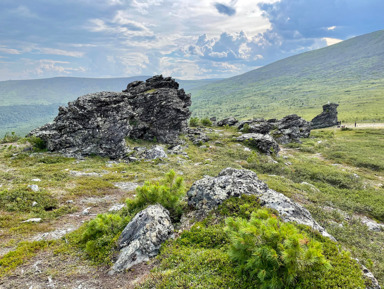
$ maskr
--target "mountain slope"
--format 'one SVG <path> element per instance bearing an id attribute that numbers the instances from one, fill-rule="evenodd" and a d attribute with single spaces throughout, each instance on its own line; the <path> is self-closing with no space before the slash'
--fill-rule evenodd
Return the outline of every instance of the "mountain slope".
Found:
<path id="1" fill-rule="evenodd" d="M 340 119 L 345 121 L 378 120 L 383 120 L 384 116 L 380 109 L 384 104 L 384 30 L 356 37 L 328 47 L 304 53 L 284 59 L 244 74 L 207 85 L 191 91 L 194 97 L 192 109 L 196 116 L 215 115 L 221 117 L 232 115 L 239 117 L 265 116 L 270 117 L 281 117 L 289 113 L 299 113 L 309 119 L 321 112 L 321 106 L 329 101 L 340 103 Z"/>

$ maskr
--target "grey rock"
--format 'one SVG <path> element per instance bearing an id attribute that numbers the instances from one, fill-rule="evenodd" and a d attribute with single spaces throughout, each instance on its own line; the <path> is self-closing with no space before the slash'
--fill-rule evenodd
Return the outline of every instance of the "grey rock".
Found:
<path id="1" fill-rule="evenodd" d="M 328 103 L 330 104 L 323 105 L 323 112 L 312 119 L 311 124 L 311 128 L 314 129 L 330 127 L 334 126 L 338 124 L 338 120 L 337 115 L 338 115 L 337 108 L 340 104 L 332 103 Z"/>
<path id="2" fill-rule="evenodd" d="M 140 184 L 133 182 L 117 182 L 113 184 L 115 185 L 113 186 L 115 186 L 123 190 L 129 191 L 133 191 L 136 190 L 136 189 Z"/>
<path id="3" fill-rule="evenodd" d="M 56 240 L 61 238 L 66 235 L 66 234 L 75 230 L 77 228 L 71 227 L 64 229 L 57 229 L 53 231 L 40 234 L 39 234 L 33 238 L 34 241 L 49 240 Z"/>
<path id="4" fill-rule="evenodd" d="M 360 264 L 360 265 L 362 268 L 364 278 L 368 281 L 369 285 L 366 285 L 366 289 L 381 289 L 381 287 L 378 282 L 378 281 L 374 276 L 364 265 Z"/>
<path id="5" fill-rule="evenodd" d="M 89 215 L 90 213 L 90 209 L 93 207 L 88 207 L 82 211 L 82 215 Z"/>
<path id="6" fill-rule="evenodd" d="M 30 185 L 28 185 L 28 189 L 29 188 L 34 192 L 38 192 L 39 190 L 39 189 L 38 185 L 34 184 Z"/>
<path id="7" fill-rule="evenodd" d="M 163 148 L 162 147 L 157 145 L 152 148 L 148 150 L 146 150 L 145 155 L 145 159 L 152 159 L 150 160 L 161 158 L 166 158 L 168 157 Z"/>
<path id="8" fill-rule="evenodd" d="M 70 175 L 77 177 L 81 177 L 85 176 L 92 177 L 100 177 L 104 174 L 100 173 L 92 172 L 88 172 L 72 171 L 73 170 L 69 171 Z"/>
<path id="9" fill-rule="evenodd" d="M 259 198 L 261 205 L 276 210 L 284 221 L 307 225 L 318 231 L 323 235 L 335 240 L 329 233 L 314 220 L 308 210 L 288 198 L 282 194 L 268 188 L 267 184 L 259 180 L 256 174 L 249 170 L 241 170 L 230 168 L 226 168 L 216 177 L 207 176 L 195 182 L 187 193 L 188 201 L 188 205 L 198 210 L 206 212 L 217 207 L 225 200 L 231 197 L 239 197 L 244 194 L 249 195 L 254 195 Z"/>
<path id="10" fill-rule="evenodd" d="M 112 206 L 107 210 L 110 212 L 115 212 L 119 211 L 125 207 L 125 204 L 117 204 Z"/>
<path id="11" fill-rule="evenodd" d="M 136 139 L 155 140 L 162 143 L 174 143 L 178 141 L 178 136 L 187 127 L 187 120 L 190 116 L 189 107 L 191 103 L 190 95 L 185 93 L 183 89 L 178 89 L 178 83 L 170 78 L 164 78 L 160 75 L 152 77 L 145 82 L 134 82 L 129 84 L 124 92 L 102 92 L 85 95 L 70 103 L 65 107 L 59 107 L 59 113 L 54 122 L 32 131 L 29 135 L 41 138 L 46 144 L 48 150 L 62 153 L 72 156 L 85 156 L 94 154 L 114 159 L 127 157 L 128 150 L 125 143 L 125 137 Z"/>
<path id="12" fill-rule="evenodd" d="M 37 178 L 35 178 L 30 181 L 37 182 L 41 182 L 41 179 Z"/>
<path id="13" fill-rule="evenodd" d="M 198 128 L 189 128 L 185 131 L 187 132 L 187 137 L 196 145 L 201 145 L 201 144 L 209 141 L 210 140 L 208 136 L 206 135 L 202 129 Z"/>
<path id="14" fill-rule="evenodd" d="M 160 205 L 153 205 L 148 207 L 144 210 L 138 213 L 126 227 L 123 231 L 118 241 L 118 245 L 120 252 L 117 260 L 113 266 L 110 274 L 128 269 L 137 264 L 147 261 L 152 257 L 156 256 L 159 252 L 160 247 L 162 243 L 173 236 L 174 227 L 171 222 L 168 211 Z"/>
<path id="15" fill-rule="evenodd" d="M 36 223 L 41 222 L 42 219 L 40 218 L 33 218 L 26 220 L 21 223 Z"/>
<path id="16" fill-rule="evenodd" d="M 379 232 L 384 231 L 384 224 L 377 223 L 377 222 L 365 216 L 360 218 L 361 222 L 367 226 L 370 231 Z"/>
<path id="17" fill-rule="evenodd" d="M 238 141 L 247 143 L 250 145 L 257 148 L 260 151 L 264 153 L 271 154 L 275 153 L 276 155 L 280 150 L 278 143 L 268 134 L 251 133 L 247 133 L 240 136 L 235 139 Z"/>
<path id="18" fill-rule="evenodd" d="M 237 122 L 238 124 L 238 120 L 237 119 L 233 117 L 228 117 L 230 118 L 226 118 L 217 122 L 217 126 L 223 126 L 227 125 L 230 126 L 234 126 Z"/>

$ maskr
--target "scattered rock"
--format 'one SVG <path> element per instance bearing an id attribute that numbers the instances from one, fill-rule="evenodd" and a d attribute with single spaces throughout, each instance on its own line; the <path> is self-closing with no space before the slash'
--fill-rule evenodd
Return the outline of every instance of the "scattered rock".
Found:
<path id="1" fill-rule="evenodd" d="M 258 133 L 248 133 L 240 136 L 235 139 L 238 141 L 247 143 L 253 147 L 257 148 L 260 151 L 264 153 L 271 154 L 275 153 L 276 155 L 280 150 L 279 146 L 277 143 L 270 135 L 266 134 L 266 135 Z"/>
<path id="2" fill-rule="evenodd" d="M 126 227 L 123 231 L 118 241 L 120 252 L 117 260 L 110 272 L 111 274 L 129 269 L 134 265 L 147 261 L 152 257 L 156 256 L 159 252 L 160 247 L 163 242 L 172 237 L 174 229 L 169 216 L 169 212 L 160 205 L 153 205 L 148 207 L 144 210 L 138 213 Z"/>
<path id="3" fill-rule="evenodd" d="M 69 171 L 70 175 L 77 177 L 87 176 L 92 177 L 100 177 L 104 175 L 105 173 L 88 172 L 73 171 L 71 170 Z"/>
<path id="4" fill-rule="evenodd" d="M 28 185 L 28 189 L 29 188 L 34 192 L 38 192 L 39 190 L 39 189 L 38 185 L 32 184 L 34 185 Z"/>
<path id="5" fill-rule="evenodd" d="M 32 131 L 29 135 L 41 138 L 46 144 L 48 150 L 62 153 L 72 156 L 85 156 L 94 154 L 109 157 L 113 159 L 120 158 L 126 158 L 128 152 L 125 142 L 126 136 L 135 139 L 156 140 L 162 143 L 174 143 L 178 141 L 178 135 L 187 127 L 187 120 L 190 116 L 189 107 L 191 103 L 190 95 L 185 93 L 183 89 L 179 89 L 178 83 L 170 77 L 164 78 L 160 75 L 152 77 L 144 82 L 138 81 L 128 84 L 127 89 L 120 93 L 114 92 L 102 92 L 85 95 L 70 103 L 65 107 L 60 107 L 58 115 L 53 122 Z"/>
<path id="6" fill-rule="evenodd" d="M 35 178 L 30 181 L 37 182 L 41 182 L 41 179 L 37 178 Z"/>
<path id="7" fill-rule="evenodd" d="M 115 212 L 119 211 L 125 207 L 125 204 L 118 204 L 114 205 L 107 210 L 110 212 Z"/>
<path id="8" fill-rule="evenodd" d="M 69 227 L 71 228 L 62 229 L 58 229 L 53 231 L 40 234 L 33 238 L 34 241 L 51 240 L 56 240 L 61 238 L 66 235 L 66 234 L 75 230 L 75 228 Z"/>
<path id="9" fill-rule="evenodd" d="M 155 159 L 159 159 L 166 158 L 168 157 L 164 150 L 161 146 L 157 145 L 150 149 L 145 151 L 145 159 L 151 159 L 151 160 Z"/>
<path id="10" fill-rule="evenodd" d="M 318 231 L 323 235 L 335 240 L 332 236 L 327 233 L 324 228 L 319 225 L 312 217 L 308 210 L 307 210 L 300 205 L 292 201 L 282 194 L 268 188 L 267 184 L 259 180 L 256 174 L 249 170 L 241 170 L 230 168 L 226 168 L 216 177 L 207 176 L 195 182 L 187 193 L 188 203 L 193 208 L 206 212 L 218 206 L 225 200 L 231 197 L 239 197 L 243 194 L 258 196 L 262 205 L 276 210 L 284 221 L 307 225 Z"/>
<path id="11" fill-rule="evenodd" d="M 93 207 L 88 207 L 82 211 L 82 215 L 89 215 L 90 213 L 90 209 Z"/>
<path id="12" fill-rule="evenodd" d="M 139 183 L 131 182 L 115 182 L 117 183 L 113 183 L 113 185 L 123 190 L 128 191 L 135 191 L 138 186 L 140 186 L 140 184 Z"/>
<path id="13" fill-rule="evenodd" d="M 363 274 L 365 279 L 368 281 L 369 285 L 366 286 L 366 289 L 381 289 L 381 287 L 378 282 L 376 278 L 374 276 L 364 265 L 360 264 L 360 265 L 362 268 Z M 358 259 L 357 261 L 359 262 Z"/>
<path id="14" fill-rule="evenodd" d="M 338 112 L 337 113 L 337 108 L 340 104 L 332 103 L 328 103 L 330 104 L 323 105 L 323 112 L 312 119 L 311 124 L 311 128 L 314 129 L 330 127 L 334 126 L 338 124 L 338 120 L 337 116 Z"/>
<path id="15" fill-rule="evenodd" d="M 379 232 L 384 231 L 384 224 L 377 223 L 377 222 L 369 218 L 364 216 L 365 217 L 360 217 L 361 222 L 367 226 L 370 231 Z"/>
<path id="16" fill-rule="evenodd" d="M 224 126 L 228 125 L 229 126 L 234 126 L 237 122 L 238 124 L 238 120 L 237 119 L 233 117 L 228 117 L 230 118 L 226 118 L 217 122 L 217 126 Z"/>
<path id="17" fill-rule="evenodd" d="M 36 223 L 41 222 L 42 219 L 40 218 L 33 218 L 29 219 L 21 222 L 24 223 Z"/>
<path id="18" fill-rule="evenodd" d="M 39 204 L 35 201 L 32 202 L 32 207 L 34 207 L 38 205 Z"/>
<path id="19" fill-rule="evenodd" d="M 208 136 L 204 133 L 203 129 L 199 128 L 188 128 L 186 132 L 187 132 L 187 137 L 196 145 L 200 145 L 205 142 L 207 142 L 210 140 Z"/>

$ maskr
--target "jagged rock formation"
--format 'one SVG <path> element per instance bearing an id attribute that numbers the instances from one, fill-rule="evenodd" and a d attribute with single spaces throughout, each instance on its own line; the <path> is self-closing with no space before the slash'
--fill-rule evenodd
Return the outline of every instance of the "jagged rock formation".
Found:
<path id="1" fill-rule="evenodd" d="M 168 211 L 160 205 L 152 205 L 137 214 L 125 228 L 122 233 L 118 241 L 118 246 L 120 250 L 120 253 L 117 260 L 113 266 L 110 274 L 126 270 L 139 263 L 147 261 L 158 254 L 161 244 L 173 236 L 174 227 L 171 222 Z"/>
<path id="2" fill-rule="evenodd" d="M 268 134 L 254 133 L 248 133 L 240 136 L 236 138 L 237 141 L 244 142 L 249 145 L 256 148 L 260 151 L 267 154 L 277 154 L 280 150 L 278 143 Z"/>
<path id="3" fill-rule="evenodd" d="M 186 130 L 188 139 L 192 141 L 194 145 L 201 145 L 201 144 L 210 140 L 208 136 L 204 133 L 202 129 L 198 128 L 189 128 Z"/>
<path id="4" fill-rule="evenodd" d="M 238 124 L 238 120 L 237 119 L 233 117 L 228 117 L 230 118 L 226 118 L 217 122 L 217 126 L 223 126 L 227 125 L 230 126 L 234 126 L 237 122 Z"/>
<path id="5" fill-rule="evenodd" d="M 328 103 L 330 104 L 323 105 L 323 112 L 312 119 L 311 124 L 311 128 L 314 129 L 322 128 L 331 127 L 338 124 L 338 120 L 337 116 L 338 112 L 337 113 L 337 108 L 340 104 L 332 103 Z"/>
<path id="6" fill-rule="evenodd" d="M 49 151 L 55 151 L 71 155 L 90 155 L 94 154 L 114 158 L 124 158 L 128 153 L 125 142 L 126 137 L 137 139 L 155 140 L 162 143 L 176 143 L 179 135 L 187 126 L 187 120 L 190 116 L 189 107 L 191 103 L 190 95 L 185 93 L 183 89 L 178 89 L 178 83 L 170 77 L 164 78 L 160 75 L 151 78 L 145 81 L 136 81 L 128 84 L 127 89 L 120 93 L 114 92 L 102 92 L 85 95 L 70 103 L 65 107 L 60 107 L 58 115 L 53 122 L 31 132 L 30 135 L 41 138 L 46 144 Z"/>
<path id="7" fill-rule="evenodd" d="M 274 119 L 264 120 L 263 118 L 259 118 L 242 122 L 238 124 L 238 130 L 248 133 L 270 134 L 277 142 L 281 144 L 285 144 L 291 142 L 299 142 L 301 138 L 305 138 L 309 137 L 310 133 L 310 123 L 295 114 L 293 114 L 285 117 L 280 120 Z"/>
<path id="8" fill-rule="evenodd" d="M 226 168 L 216 177 L 207 176 L 195 182 L 187 193 L 188 199 L 188 204 L 195 209 L 205 212 L 215 208 L 225 200 L 231 197 L 239 197 L 243 194 L 254 195 L 258 196 L 263 206 L 277 210 L 279 214 L 284 221 L 307 225 L 318 231 L 323 235 L 328 237 L 334 240 L 334 238 L 326 232 L 324 228 L 317 223 L 312 217 L 308 210 L 307 210 L 300 205 L 294 202 L 282 194 L 268 188 L 267 184 L 259 180 L 256 174 L 249 170 L 241 170 L 230 168 Z"/>

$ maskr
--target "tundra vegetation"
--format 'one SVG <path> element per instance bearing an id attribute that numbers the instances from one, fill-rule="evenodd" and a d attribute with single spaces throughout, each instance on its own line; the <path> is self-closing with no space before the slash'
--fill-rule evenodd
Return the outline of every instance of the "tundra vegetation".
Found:
<path id="1" fill-rule="evenodd" d="M 284 145 L 279 155 L 267 156 L 234 141 L 239 132 L 230 127 L 204 129 L 211 139 L 203 146 L 195 146 L 186 137 L 184 150 L 189 156 L 169 154 L 166 159 L 144 160 L 129 163 L 115 162 L 99 157 L 89 157 L 79 160 L 47 152 L 40 148 L 38 140 L 30 140 L 36 147 L 31 151 L 26 149 L 29 140 L 5 137 L 0 146 L 0 285 L 14 284 L 25 268 L 32 268 L 37 261 L 51 255 L 56 271 L 50 267 L 41 268 L 44 276 L 59 280 L 64 277 L 70 282 L 80 276 L 84 267 L 97 271 L 111 265 L 117 253 L 116 243 L 121 232 L 138 211 L 153 203 L 159 203 L 169 210 L 177 229 L 177 237 L 164 243 L 158 256 L 149 262 L 152 271 L 136 284 L 138 288 L 365 288 L 360 269 L 354 257 L 371 270 L 380 283 L 384 284 L 384 231 L 370 231 L 362 221 L 363 215 L 379 222 L 384 222 L 384 164 L 383 145 L 384 129 L 362 129 L 340 130 L 332 128 L 312 131 L 311 137 L 300 143 Z M 306 207 L 323 227 L 338 240 L 337 244 L 302 225 L 283 223 L 276 212 L 261 208 L 256 197 L 244 196 L 227 200 L 204 219 L 186 230 L 178 232 L 179 217 L 190 210 L 183 199 L 191 184 L 205 175 L 215 176 L 226 167 L 251 169 L 272 189 L 282 193 Z M 64 225 L 73 227 L 72 231 L 55 240 L 36 238 L 44 233 L 62 229 Z M 138 189 L 122 190 L 114 185 L 120 182 L 139 184 Z M 110 205 L 121 202 L 126 206 L 118 212 L 108 211 Z M 41 218 L 40 222 L 23 222 L 33 218 Z M 67 265 L 68 258 L 75 263 Z M 38 189 L 33 189 L 32 184 L 38 185 Z M 83 211 L 89 207 L 90 214 Z"/>

